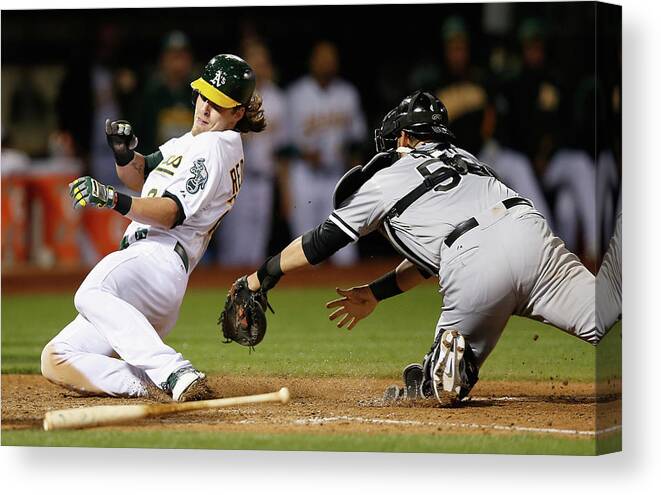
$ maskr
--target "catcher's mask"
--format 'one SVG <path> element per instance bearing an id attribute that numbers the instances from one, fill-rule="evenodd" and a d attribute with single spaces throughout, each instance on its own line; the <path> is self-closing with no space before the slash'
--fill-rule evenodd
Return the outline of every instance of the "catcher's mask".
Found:
<path id="1" fill-rule="evenodd" d="M 395 150 L 397 138 L 403 130 L 417 139 L 427 141 L 453 141 L 455 137 L 448 127 L 448 115 L 447 110 L 441 101 L 429 92 L 418 91 L 403 99 L 398 106 L 387 113 L 379 128 L 375 129 L 375 143 L 377 152 Z"/>

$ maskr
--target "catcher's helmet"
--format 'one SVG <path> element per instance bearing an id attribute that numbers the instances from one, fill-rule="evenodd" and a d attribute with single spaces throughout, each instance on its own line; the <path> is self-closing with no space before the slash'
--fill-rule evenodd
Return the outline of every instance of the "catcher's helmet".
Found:
<path id="1" fill-rule="evenodd" d="M 455 139 L 454 134 L 449 130 L 447 109 L 439 99 L 429 92 L 418 91 L 403 99 L 398 106 L 386 114 L 379 128 L 375 129 L 375 140 L 377 152 L 387 151 L 395 148 L 397 139 L 401 131 L 405 131 L 412 136 L 421 140 L 439 141 L 441 140 L 450 141 Z"/>
<path id="2" fill-rule="evenodd" d="M 215 104 L 225 108 L 232 108 L 249 103 L 255 88 L 255 75 L 250 65 L 241 58 L 230 54 L 221 54 L 212 58 L 205 66 L 201 77 L 191 83 L 194 93 L 194 102 L 198 92 Z"/>

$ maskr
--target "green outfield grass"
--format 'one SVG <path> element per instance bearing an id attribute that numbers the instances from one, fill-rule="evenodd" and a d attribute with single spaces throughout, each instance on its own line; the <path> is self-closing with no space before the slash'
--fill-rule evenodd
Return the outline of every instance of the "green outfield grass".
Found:
<path id="1" fill-rule="evenodd" d="M 432 285 L 425 285 L 397 298 L 383 302 L 368 319 L 364 320 L 352 331 L 337 328 L 328 319 L 324 303 L 335 295 L 330 288 L 282 289 L 273 291 L 270 300 L 277 314 L 269 316 L 269 328 L 265 339 L 251 355 L 246 348 L 233 344 L 222 344 L 219 330 L 215 323 L 225 294 L 224 290 L 190 290 L 186 296 L 178 323 L 167 341 L 200 368 L 210 373 L 316 376 L 348 376 L 399 377 L 403 365 L 420 360 L 430 346 L 441 300 Z M 596 351 L 593 347 L 552 327 L 523 318 L 513 317 L 496 348 L 481 370 L 482 379 L 589 381 L 621 376 L 621 330 L 619 324 L 600 345 L 602 367 L 597 372 L 595 364 Z M 76 316 L 72 295 L 23 295 L 2 297 L 2 373 L 39 373 L 39 356 L 44 345 Z"/>
<path id="2" fill-rule="evenodd" d="M 528 435 L 507 436 L 499 435 L 458 435 L 338 434 L 329 435 L 317 434 L 263 434 L 245 433 L 138 431 L 125 432 L 110 430 L 92 430 L 88 431 L 61 431 L 45 433 L 38 431 L 2 431 L 2 445 L 69 447 L 115 447 L 250 450 L 328 451 L 371 452 L 416 452 L 530 454 L 592 455 L 597 454 L 594 440 Z M 611 434 L 600 442 L 600 451 L 609 452 L 621 450 L 621 436 Z"/>

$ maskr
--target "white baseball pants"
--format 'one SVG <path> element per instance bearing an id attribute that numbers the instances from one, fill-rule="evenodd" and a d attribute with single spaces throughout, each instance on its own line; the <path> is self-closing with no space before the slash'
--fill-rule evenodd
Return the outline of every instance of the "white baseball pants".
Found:
<path id="1" fill-rule="evenodd" d="M 175 324 L 186 288 L 188 277 L 182 261 L 171 245 L 146 239 L 135 243 L 124 250 L 112 253 L 100 261 L 91 271 L 75 294 L 74 303 L 79 315 L 45 346 L 41 358 L 42 374 L 52 382 L 82 393 L 134 397 L 147 395 L 151 385 L 160 386 L 173 371 L 190 364 L 184 357 L 162 341 Z"/>

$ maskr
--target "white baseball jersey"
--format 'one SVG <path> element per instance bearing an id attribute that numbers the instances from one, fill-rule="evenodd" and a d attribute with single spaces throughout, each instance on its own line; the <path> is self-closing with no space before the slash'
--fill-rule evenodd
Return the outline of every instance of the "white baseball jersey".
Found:
<path id="1" fill-rule="evenodd" d="M 345 170 L 345 160 L 346 146 L 351 142 L 363 141 L 366 134 L 366 126 L 357 91 L 348 82 L 338 79 L 331 81 L 327 87 L 323 88 L 310 76 L 305 76 L 293 84 L 288 92 L 290 135 L 293 144 L 303 151 L 318 151 L 321 156 L 321 167 L 329 172 L 342 174 Z"/>
<path id="2" fill-rule="evenodd" d="M 335 184 L 349 167 L 347 160 L 347 148 L 353 142 L 364 142 L 366 135 L 366 126 L 360 103 L 358 92 L 349 82 L 336 78 L 323 89 L 312 76 L 305 76 L 294 83 L 288 91 L 289 123 L 289 133 L 292 144 L 303 153 L 319 153 L 320 163 L 314 166 L 301 158 L 292 160 L 289 174 L 290 186 L 293 202 L 293 209 L 291 213 L 291 225 L 294 235 L 299 235 L 312 228 L 325 218 L 332 209 L 332 204 L 330 194 Z M 339 265 L 348 265 L 357 262 L 358 254 L 356 246 L 348 246 L 333 255 L 332 261 Z"/>
<path id="3" fill-rule="evenodd" d="M 231 208 L 240 189 L 243 178 L 244 157 L 240 133 L 230 130 L 205 132 L 194 136 L 189 132 L 178 138 L 171 139 L 159 147 L 164 159 L 149 175 L 142 188 L 141 197 L 161 197 L 167 193 L 175 196 L 182 205 L 185 217 L 182 224 L 170 229 L 147 225 L 134 221 L 128 227 L 125 233 L 128 239 L 129 244 L 144 237 L 144 229 L 148 229 L 149 239 L 162 239 L 166 242 L 174 240 L 180 242 L 188 255 L 190 271 L 196 266 L 203 254 L 213 233 L 223 217 Z"/>
<path id="4" fill-rule="evenodd" d="M 379 171 L 348 198 L 328 217 L 334 224 L 354 240 L 378 228 L 402 255 L 430 274 L 438 274 L 441 291 L 444 295 L 442 312 L 436 328 L 436 334 L 450 328 L 458 329 L 470 344 L 479 365 L 484 361 L 496 344 L 510 316 L 516 314 L 548 322 L 592 344 L 599 342 L 607 327 L 597 328 L 595 317 L 595 278 L 551 231 L 542 215 L 530 205 L 502 201 L 519 196 L 493 176 L 491 170 L 468 153 L 453 146 L 444 147 L 430 142 L 410 151 L 392 165 Z M 393 206 L 428 178 L 439 183 L 397 214 L 393 214 Z M 474 226 L 449 242 L 445 242 L 458 225 L 471 219 Z"/>
<path id="5" fill-rule="evenodd" d="M 257 88 L 263 100 L 263 107 L 267 121 L 267 127 L 263 132 L 246 134 L 244 138 L 244 152 L 247 165 L 246 175 L 256 174 L 268 178 L 273 178 L 275 169 L 275 152 L 287 144 L 286 102 L 283 91 L 274 84 L 268 81 Z"/>

